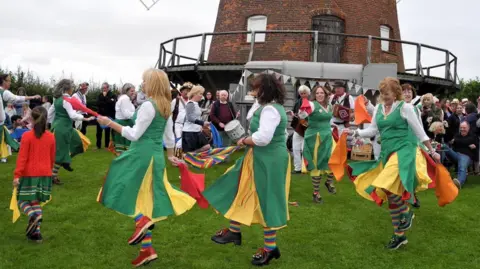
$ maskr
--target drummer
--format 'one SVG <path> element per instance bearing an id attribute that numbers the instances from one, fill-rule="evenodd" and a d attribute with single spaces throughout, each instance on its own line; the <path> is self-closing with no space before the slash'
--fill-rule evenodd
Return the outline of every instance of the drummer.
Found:
<path id="1" fill-rule="evenodd" d="M 219 90 L 219 99 L 214 102 L 211 109 L 210 115 L 210 119 L 219 133 L 222 139 L 223 145 L 224 147 L 229 146 L 233 143 L 224 130 L 225 126 L 230 122 L 235 119 L 239 117 L 239 112 L 236 112 L 234 107 L 232 103 L 228 99 L 229 93 L 225 90 Z"/>
<path id="2" fill-rule="evenodd" d="M 342 133 L 343 129 L 348 128 L 353 116 L 354 105 L 354 101 L 353 97 L 346 92 L 345 87 L 345 83 L 341 81 L 336 81 L 333 86 L 334 94 L 330 98 L 330 103 L 333 107 L 334 111 L 332 119 L 332 123 L 337 127 L 338 133 Z M 343 111 L 341 110 L 349 112 L 350 117 L 345 119 L 340 118 L 340 114 L 335 111 Z M 339 106 L 336 110 L 335 106 Z"/>

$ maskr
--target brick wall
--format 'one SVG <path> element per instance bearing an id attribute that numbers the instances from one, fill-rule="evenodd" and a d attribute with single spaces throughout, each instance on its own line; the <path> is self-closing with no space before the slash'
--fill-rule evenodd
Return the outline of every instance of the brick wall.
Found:
<path id="1" fill-rule="evenodd" d="M 345 33 L 350 34 L 380 36 L 380 25 L 388 25 L 391 29 L 391 39 L 401 39 L 400 35 L 396 5 L 396 0 L 284 0 L 280 1 L 250 0 L 221 0 L 214 32 L 241 31 L 246 31 L 248 17 L 255 15 L 267 15 L 267 30 L 312 30 L 312 17 L 323 14 L 334 15 L 344 20 L 345 24 Z M 281 34 L 267 35 L 265 43 L 255 43 L 253 60 L 289 60 L 308 61 L 312 59 L 312 41 L 310 35 Z M 208 62 L 231 63 L 242 63 L 247 61 L 251 45 L 247 41 L 246 35 L 228 35 L 226 36 L 215 36 L 212 40 L 208 58 Z M 367 39 L 346 38 L 341 60 L 344 63 L 366 64 Z M 397 62 L 399 66 L 399 71 L 403 71 L 404 67 L 401 44 L 390 44 L 390 52 L 381 52 L 379 41 L 373 41 L 372 54 L 372 61 L 377 63 L 386 62 Z"/>

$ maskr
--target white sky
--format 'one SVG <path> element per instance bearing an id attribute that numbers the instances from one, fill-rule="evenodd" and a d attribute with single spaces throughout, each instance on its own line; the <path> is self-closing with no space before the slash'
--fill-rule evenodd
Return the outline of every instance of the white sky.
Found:
<path id="1" fill-rule="evenodd" d="M 72 75 L 76 82 L 92 80 L 96 82 L 107 81 L 111 83 L 128 82 L 139 84 L 143 70 L 154 65 L 158 59 L 159 43 L 177 36 L 213 31 L 219 0 L 162 0 L 148 12 L 138 0 L 26 0 L 14 1 L 2 1 L 2 13 L 0 17 L 0 66 L 15 70 L 17 66 L 32 70 L 43 79 Z M 475 78 L 480 72 L 480 54 L 477 48 L 480 38 L 480 27 L 475 21 L 480 9 L 480 0 L 460 0 L 456 2 L 444 0 L 402 0 L 398 6 L 402 39 L 417 42 L 448 49 L 459 58 L 459 75 L 463 78 Z M 180 53 L 196 58 L 199 52 L 200 38 L 192 42 L 183 42 L 180 46 Z M 444 54 L 424 52 L 422 59 L 424 65 L 445 62 Z M 404 46 L 404 55 L 406 67 L 414 67 L 415 51 Z"/>

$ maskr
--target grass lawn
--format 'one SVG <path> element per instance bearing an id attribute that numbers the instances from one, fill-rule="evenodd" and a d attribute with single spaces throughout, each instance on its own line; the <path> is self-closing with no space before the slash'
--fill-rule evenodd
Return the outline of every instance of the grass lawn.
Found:
<path id="1" fill-rule="evenodd" d="M 337 195 L 329 195 L 323 185 L 321 191 L 325 201 L 324 205 L 314 205 L 311 201 L 311 185 L 308 175 L 294 176 L 292 178 L 290 201 L 299 201 L 300 207 L 290 207 L 291 220 L 288 227 L 278 233 L 278 244 L 282 254 L 281 259 L 272 262 L 270 267 L 279 268 L 480 268 L 480 209 L 480 178 L 471 178 L 453 205 L 442 208 L 437 206 L 434 191 L 420 192 L 421 209 L 416 210 L 417 217 L 411 230 L 407 234 L 410 244 L 395 252 L 384 250 L 383 246 L 390 238 L 392 230 L 388 211 L 358 196 L 348 179 L 337 184 Z M 83 268 L 101 269 L 106 268 L 131 268 L 130 261 L 136 257 L 139 247 L 132 247 L 127 244 L 127 238 L 131 235 L 134 225 L 133 220 L 101 206 L 95 199 L 113 155 L 105 150 L 96 151 L 94 138 L 95 128 L 90 127 L 88 132 L 93 144 L 87 153 L 75 158 L 72 165 L 75 171 L 71 173 L 62 170 L 60 176 L 65 185 L 53 187 L 53 199 L 44 209 L 43 244 L 34 244 L 27 241 L 24 234 L 27 218 L 23 216 L 17 223 L 12 224 L 9 206 L 12 188 L 12 177 L 16 155 L 10 158 L 8 164 L 0 164 L 0 202 L 3 206 L 0 212 L 0 229 L 3 233 L 0 248 L 0 268 L 51 268 Z M 196 207 L 180 217 L 172 217 L 158 224 L 153 234 L 153 244 L 159 256 L 158 260 L 150 265 L 151 268 L 251 268 L 250 261 L 251 255 L 263 244 L 262 229 L 256 226 L 243 228 L 243 244 L 240 248 L 232 245 L 217 245 L 210 241 L 211 234 L 228 224 L 226 220 L 211 209 L 203 210 Z M 212 183 L 228 166 L 220 165 L 206 171 L 208 184 Z M 177 168 L 169 168 L 168 173 L 171 184 L 179 185 Z"/>

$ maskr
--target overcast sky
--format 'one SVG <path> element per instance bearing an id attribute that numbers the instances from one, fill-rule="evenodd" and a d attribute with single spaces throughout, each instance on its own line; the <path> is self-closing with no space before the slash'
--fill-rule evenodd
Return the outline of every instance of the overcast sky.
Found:
<path id="1" fill-rule="evenodd" d="M 172 37 L 213 31 L 219 0 L 162 0 L 148 12 L 139 0 L 80 0 L 76 1 L 56 0 L 24 0 L 20 1 L 2 1 L 0 20 L 0 67 L 14 69 L 19 65 L 31 70 L 47 81 L 52 76 L 59 78 L 63 73 L 68 77 L 72 74 L 76 82 L 85 80 L 106 81 L 113 83 L 125 82 L 140 83 L 143 70 L 154 66 L 158 57 L 159 44 Z M 480 54 L 478 48 L 480 41 L 480 26 L 475 22 L 480 8 L 480 0 L 402 0 L 398 5 L 402 39 L 449 49 L 459 58 L 459 75 L 463 78 L 473 78 L 479 75 Z M 199 52 L 200 38 L 192 42 L 184 42 L 179 46 L 182 53 L 196 58 Z M 436 64 L 446 61 L 443 54 L 425 52 L 422 60 L 425 64 Z M 414 67 L 415 53 L 404 46 L 405 62 L 407 67 Z"/>

